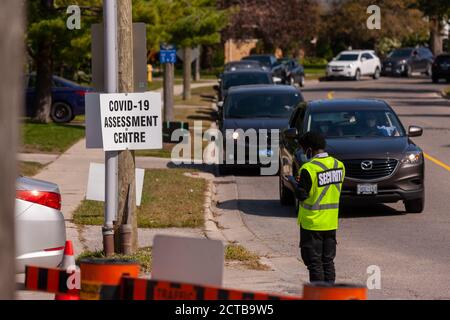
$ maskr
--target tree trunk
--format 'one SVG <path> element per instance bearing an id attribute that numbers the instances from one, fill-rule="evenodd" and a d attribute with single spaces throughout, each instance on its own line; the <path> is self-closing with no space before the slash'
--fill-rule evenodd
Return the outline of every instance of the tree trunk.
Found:
<path id="1" fill-rule="evenodd" d="M 117 222 L 114 227 L 115 249 L 117 253 L 131 254 L 136 252 L 138 247 L 137 228 L 136 203 L 135 166 L 135 157 L 133 151 L 126 150 L 119 152 L 118 167 L 118 190 L 119 194 Z M 132 0 L 121 0 L 117 2 L 118 8 L 118 23 L 117 27 L 118 31 L 118 88 L 119 92 L 134 92 L 133 57 L 132 9 Z M 131 232 L 131 246 L 125 246 L 126 235 L 121 232 L 126 229 Z"/>
<path id="2" fill-rule="evenodd" d="M 40 42 L 38 46 L 38 51 L 36 55 L 36 61 L 35 61 L 37 69 L 36 78 L 36 91 L 34 103 L 34 114 L 33 121 L 44 123 L 48 123 L 51 121 L 50 114 L 52 102 L 52 76 L 53 70 L 52 47 L 51 41 L 46 39 Z"/>
<path id="3" fill-rule="evenodd" d="M 164 121 L 173 121 L 174 119 L 173 109 L 174 99 L 174 64 L 166 63 L 164 66 L 164 88 L 163 92 L 164 96 Z"/>
<path id="4" fill-rule="evenodd" d="M 0 300 L 14 300 L 15 286 L 15 242 L 14 225 L 15 187 L 17 172 L 16 154 L 17 150 L 19 112 L 24 107 L 24 89 L 22 76 L 24 72 L 25 55 L 24 40 L 24 21 L 23 2 L 15 0 L 1 0 L 0 5 L 0 30 L 3 31 L 0 37 L 0 69 L 2 73 L 0 80 L 0 148 L 3 152 L 0 164 L 0 175 L 2 183 L 0 190 Z"/>
<path id="5" fill-rule="evenodd" d="M 189 100 L 191 97 L 191 88 L 192 68 L 192 63 L 191 59 L 192 55 L 192 48 L 188 47 L 184 47 L 186 48 L 183 48 L 183 100 Z"/>
<path id="6" fill-rule="evenodd" d="M 436 56 L 442 53 L 443 52 L 442 31 L 443 27 L 441 22 L 439 18 L 435 17 L 434 18 L 430 18 L 430 26 L 431 48 L 434 55 Z"/>
<path id="7" fill-rule="evenodd" d="M 195 61 L 195 66 L 194 81 L 200 81 L 201 77 L 201 46 L 198 46 L 199 54 L 198 58 Z"/>

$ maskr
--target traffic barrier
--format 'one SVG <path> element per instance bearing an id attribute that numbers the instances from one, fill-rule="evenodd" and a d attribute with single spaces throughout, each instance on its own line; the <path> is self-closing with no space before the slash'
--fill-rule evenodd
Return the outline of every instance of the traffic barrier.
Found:
<path id="1" fill-rule="evenodd" d="M 80 261 L 81 277 L 81 287 L 80 296 L 81 300 L 117 300 L 120 298 L 121 280 L 123 276 L 137 277 L 139 273 L 140 268 L 138 263 L 127 260 L 107 259 L 86 259 Z"/>
<path id="2" fill-rule="evenodd" d="M 315 283 L 311 284 L 307 284 L 304 286 L 303 299 L 306 300 L 367 300 L 367 287 L 359 286 L 356 285 L 340 284 L 333 285 L 325 283 Z"/>
<path id="3" fill-rule="evenodd" d="M 79 295 L 79 289 L 69 289 L 68 282 L 70 282 L 70 277 L 75 276 L 75 271 L 71 273 L 65 270 L 57 269 L 51 269 L 32 266 L 26 266 L 25 277 L 25 289 L 33 291 L 39 291 L 57 294 Z"/>
<path id="4" fill-rule="evenodd" d="M 300 297 L 274 295 L 263 293 L 251 292 L 225 289 L 221 288 L 197 285 L 163 281 L 142 279 L 124 276 L 122 279 L 121 294 L 121 299 L 126 300 L 300 300 Z"/>

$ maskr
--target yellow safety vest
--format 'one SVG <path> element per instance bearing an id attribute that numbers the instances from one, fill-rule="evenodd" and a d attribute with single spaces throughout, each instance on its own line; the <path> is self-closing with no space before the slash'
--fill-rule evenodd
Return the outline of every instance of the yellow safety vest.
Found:
<path id="1" fill-rule="evenodd" d="M 307 170 L 311 178 L 312 186 L 307 199 L 299 205 L 298 223 L 303 229 L 315 231 L 323 231 L 336 230 L 338 227 L 338 219 L 340 195 L 345 175 L 345 168 L 343 163 L 332 157 L 328 156 L 323 158 L 315 158 L 305 164 L 300 168 L 299 173 L 303 170 Z"/>

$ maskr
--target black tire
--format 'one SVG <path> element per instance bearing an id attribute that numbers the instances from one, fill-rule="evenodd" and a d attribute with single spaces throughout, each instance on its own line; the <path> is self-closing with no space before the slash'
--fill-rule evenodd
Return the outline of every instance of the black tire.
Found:
<path id="1" fill-rule="evenodd" d="M 405 208 L 407 213 L 422 213 L 424 209 L 424 202 L 425 204 L 424 198 L 420 198 L 418 199 L 404 201 Z"/>
<path id="2" fill-rule="evenodd" d="M 286 206 L 290 206 L 294 204 L 295 198 L 295 197 L 291 190 L 284 186 L 283 182 L 282 181 L 281 173 L 280 171 L 279 178 L 279 187 L 280 201 L 281 205 Z"/>
<path id="3" fill-rule="evenodd" d="M 432 77 L 432 82 L 434 83 L 438 83 L 439 82 L 439 78 L 437 77 Z"/>
<path id="4" fill-rule="evenodd" d="M 361 72 L 358 68 L 355 73 L 354 80 L 356 81 L 360 81 L 361 77 Z"/>
<path id="5" fill-rule="evenodd" d="M 55 102 L 52 106 L 51 111 L 51 115 L 50 113 L 52 120 L 56 123 L 65 123 L 70 122 L 73 118 L 73 111 L 71 107 L 71 106 L 66 103 L 62 102 Z"/>
<path id="6" fill-rule="evenodd" d="M 225 165 L 227 164 L 219 164 L 218 167 L 219 174 L 222 176 L 228 175 L 230 171 L 229 169 L 230 168 Z"/>
<path id="7" fill-rule="evenodd" d="M 404 71 L 404 76 L 408 78 L 412 77 L 412 66 L 411 68 L 408 64 L 406 67 L 405 73 Z"/>
<path id="8" fill-rule="evenodd" d="M 380 77 L 381 73 L 380 68 L 377 67 L 373 76 L 374 81 L 375 80 L 378 80 Z"/>

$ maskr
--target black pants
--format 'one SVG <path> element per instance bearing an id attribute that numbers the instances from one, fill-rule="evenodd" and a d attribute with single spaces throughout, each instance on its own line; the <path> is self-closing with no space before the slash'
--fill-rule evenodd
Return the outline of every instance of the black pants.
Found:
<path id="1" fill-rule="evenodd" d="M 335 283 L 335 272 L 334 259 L 336 255 L 336 230 L 326 231 L 311 231 L 300 228 L 300 242 L 301 256 L 309 271 L 310 277 L 310 282 L 324 282 Z"/>

